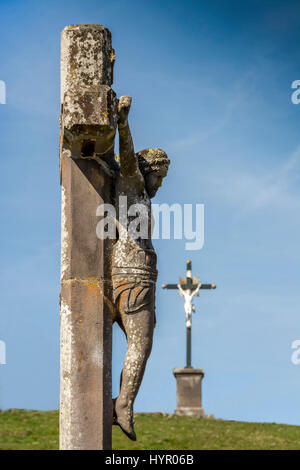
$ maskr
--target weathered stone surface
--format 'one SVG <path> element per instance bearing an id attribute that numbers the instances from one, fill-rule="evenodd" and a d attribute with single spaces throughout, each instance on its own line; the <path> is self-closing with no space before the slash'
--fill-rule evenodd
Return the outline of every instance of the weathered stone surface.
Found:
<path id="1" fill-rule="evenodd" d="M 115 56 L 111 44 L 111 34 L 106 28 L 100 25 L 76 25 L 65 28 L 62 33 L 61 54 L 61 101 L 62 105 L 61 120 L 61 136 L 64 147 L 71 149 L 73 158 L 86 157 L 93 157 L 97 154 L 102 155 L 113 147 L 117 123 L 117 99 L 115 93 L 111 88 L 113 77 L 113 67 Z"/>
<path id="2" fill-rule="evenodd" d="M 111 381 L 112 301 L 112 289 L 110 275 L 112 241 L 97 238 L 96 229 L 99 220 L 95 213 L 99 205 L 111 202 L 112 182 L 109 172 L 94 159 L 98 152 L 108 168 L 113 159 L 114 139 L 117 124 L 115 95 L 110 86 L 112 82 L 111 38 L 108 30 L 101 26 L 80 25 L 66 28 L 62 34 L 62 93 L 61 140 L 62 225 L 61 236 L 61 385 L 60 408 L 60 448 L 69 450 L 110 449 L 112 416 Z"/>
<path id="3" fill-rule="evenodd" d="M 61 449 L 109 449 L 111 445 L 111 427 L 112 413 L 111 390 L 111 328 L 112 324 L 110 266 L 111 240 L 99 240 L 96 235 L 96 226 L 98 221 L 96 210 L 98 206 L 109 199 L 111 189 L 109 177 L 103 174 L 101 168 L 96 168 L 97 163 L 93 161 L 75 160 L 63 154 L 62 161 L 62 232 L 61 255 L 61 365 L 60 442 Z"/>
<path id="4" fill-rule="evenodd" d="M 62 221 L 61 244 L 61 279 L 87 278 L 110 278 L 110 256 L 113 240 L 100 240 L 96 234 L 96 228 L 100 218 L 96 216 L 97 207 L 105 202 L 111 202 L 110 196 L 112 182 L 96 161 L 70 158 L 70 154 L 67 149 L 62 155 L 61 165 L 63 178 L 62 191 Z"/>
<path id="5" fill-rule="evenodd" d="M 61 288 L 61 386 L 60 413 L 60 448 L 68 450 L 111 449 L 111 422 L 112 418 L 111 395 L 111 336 L 112 318 L 105 304 L 105 294 L 109 294 L 103 280 L 93 278 L 63 281 Z"/>
<path id="6" fill-rule="evenodd" d="M 110 31 L 105 27 L 101 25 L 85 25 L 71 25 L 66 27 L 62 32 L 61 55 L 61 102 L 63 102 L 65 93 L 73 91 L 75 93 L 80 89 L 97 92 L 100 85 L 106 85 L 111 86 L 113 82 L 113 67 L 115 58 Z"/>
<path id="7" fill-rule="evenodd" d="M 204 376 L 204 371 L 201 369 L 186 368 L 182 369 L 174 369 L 173 373 L 176 379 L 177 385 L 177 406 L 174 413 L 178 415 L 188 416 L 200 418 L 206 416 L 202 407 L 202 380 Z"/>
<path id="8" fill-rule="evenodd" d="M 71 92 L 66 92 L 64 98 L 64 112 L 63 117 L 64 127 L 72 130 L 81 125 L 100 126 L 109 126 L 115 130 L 117 117 L 116 113 L 111 116 L 109 114 L 110 110 L 115 111 L 116 99 L 116 93 L 108 86 L 104 85 L 99 88 L 99 91 L 95 92 L 87 91 L 83 93 L 80 89 L 77 93 Z M 94 130 L 98 132 L 98 128 Z"/>
<path id="9" fill-rule="evenodd" d="M 62 125 L 63 137 L 65 146 L 71 148 L 73 157 L 93 157 L 97 154 L 102 155 L 107 152 L 108 149 L 112 147 L 115 135 L 117 122 L 117 116 L 116 112 L 117 100 L 115 93 L 109 86 L 102 86 L 98 93 L 90 92 L 66 93 L 65 95 L 62 118 Z"/>

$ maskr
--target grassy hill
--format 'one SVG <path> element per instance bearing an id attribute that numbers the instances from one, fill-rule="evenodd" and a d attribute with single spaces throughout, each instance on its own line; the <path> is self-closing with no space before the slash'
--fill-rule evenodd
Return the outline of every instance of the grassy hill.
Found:
<path id="1" fill-rule="evenodd" d="M 157 413 L 151 414 L 141 414 L 136 415 L 135 419 L 136 423 L 135 427 L 138 438 L 138 442 L 132 442 L 126 438 L 118 427 L 113 426 L 113 449 L 117 450 L 151 449 L 155 450 L 166 449 L 233 449 L 237 450 L 248 449 L 300 449 L 300 426 L 295 426 L 270 423 L 254 423 L 230 421 L 197 419 Z M 25 410 L 11 410 L 0 413 L 0 450 L 10 449 L 23 450 L 49 450 L 58 448 L 58 411 L 45 412 Z"/>

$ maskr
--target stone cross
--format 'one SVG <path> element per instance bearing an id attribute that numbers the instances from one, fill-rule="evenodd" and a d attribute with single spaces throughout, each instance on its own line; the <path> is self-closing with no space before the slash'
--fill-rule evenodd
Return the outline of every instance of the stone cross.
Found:
<path id="1" fill-rule="evenodd" d="M 112 89 L 114 57 L 110 32 L 102 25 L 78 25 L 65 28 L 62 33 L 61 58 L 61 138 L 60 161 L 62 193 L 61 286 L 61 381 L 60 404 L 60 449 L 111 449 L 111 424 L 118 425 L 129 439 L 136 440 L 134 425 L 134 402 L 140 387 L 151 348 L 155 321 L 155 293 L 157 274 L 157 258 L 151 239 L 151 202 L 167 174 L 170 161 L 166 153 L 157 147 L 135 152 L 128 119 L 131 105 L 131 96 L 117 97 Z M 112 322 L 116 322 L 126 335 L 127 347 L 118 398 L 111 399 L 111 374 Z M 114 155 L 114 143 L 117 127 L 119 135 L 119 157 Z M 106 223 L 113 222 L 115 235 L 105 229 Z M 126 217 L 121 216 L 124 208 Z"/>
<path id="2" fill-rule="evenodd" d="M 196 277 L 192 278 L 192 263 L 188 259 L 187 264 L 186 278 L 180 278 L 180 284 L 163 284 L 161 288 L 168 289 L 178 289 L 182 297 L 183 295 L 185 299 L 186 325 L 186 368 L 191 368 L 191 340 L 192 314 L 195 310 L 195 306 L 191 303 L 194 296 L 198 296 L 199 289 L 215 289 L 217 285 L 213 284 L 203 284 L 199 282 L 199 278 Z"/>
<path id="3" fill-rule="evenodd" d="M 62 31 L 61 52 L 61 133 L 60 162 L 62 191 L 61 252 L 61 294 L 60 298 L 61 334 L 60 448 L 72 450 L 91 449 L 110 449 L 112 417 L 111 374 L 112 316 L 110 310 L 112 296 L 110 280 L 112 241 L 108 239 L 99 239 L 96 235 L 96 209 L 104 203 L 111 203 L 112 183 L 110 168 L 114 160 L 114 141 L 117 125 L 117 98 L 111 87 L 113 80 L 114 51 L 109 30 L 100 25 L 76 25 L 67 27 Z M 100 157 L 102 166 L 98 165 Z"/>

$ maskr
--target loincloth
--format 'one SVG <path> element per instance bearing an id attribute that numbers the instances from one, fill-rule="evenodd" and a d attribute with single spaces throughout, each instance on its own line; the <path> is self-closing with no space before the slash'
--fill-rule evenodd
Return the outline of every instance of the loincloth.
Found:
<path id="1" fill-rule="evenodd" d="M 133 314 L 147 307 L 152 308 L 155 312 L 155 282 L 149 279 L 132 278 L 126 279 L 116 279 L 112 278 L 113 286 L 113 298 L 115 305 L 118 305 L 121 300 L 122 304 L 122 309 L 127 314 Z"/>

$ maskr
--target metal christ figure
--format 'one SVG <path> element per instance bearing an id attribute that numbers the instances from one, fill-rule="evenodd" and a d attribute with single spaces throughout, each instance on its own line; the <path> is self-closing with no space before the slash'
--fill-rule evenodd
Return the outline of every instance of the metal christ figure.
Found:
<path id="1" fill-rule="evenodd" d="M 120 395 L 113 401 L 114 409 L 113 424 L 119 425 L 123 432 L 132 440 L 136 440 L 133 419 L 133 405 L 142 380 L 147 360 L 151 352 L 153 332 L 155 324 L 155 288 L 157 276 L 156 261 L 156 256 L 151 239 L 151 231 L 152 223 L 150 199 L 154 197 L 164 178 L 167 174 L 168 168 L 170 162 L 165 152 L 156 148 L 143 150 L 135 153 L 128 121 L 128 116 L 131 104 L 131 97 L 124 96 L 119 99 L 118 108 L 119 152 L 120 171 L 116 178 L 115 193 L 115 201 L 117 212 L 117 220 L 118 238 L 113 249 L 112 270 L 113 295 L 115 308 L 113 320 L 117 322 L 124 332 L 127 339 L 127 351 L 121 377 Z M 130 229 L 130 221 L 122 219 L 121 214 L 123 210 L 130 215 L 135 215 L 139 212 L 140 228 L 138 236 Z M 146 234 L 141 231 L 146 228 Z"/>
<path id="2" fill-rule="evenodd" d="M 195 312 L 195 307 L 193 303 L 192 302 L 193 297 L 199 295 L 198 293 L 201 286 L 200 282 L 197 287 L 192 291 L 189 289 L 185 291 L 184 291 L 179 283 L 177 286 L 179 290 L 179 294 L 180 296 L 184 296 L 185 300 L 184 307 L 186 315 L 186 326 L 187 328 L 191 328 L 191 318 L 192 312 Z"/>

